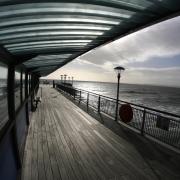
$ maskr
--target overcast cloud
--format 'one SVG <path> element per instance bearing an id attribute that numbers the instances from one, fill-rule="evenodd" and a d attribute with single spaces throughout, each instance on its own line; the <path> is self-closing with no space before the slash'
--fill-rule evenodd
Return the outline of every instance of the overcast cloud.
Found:
<path id="1" fill-rule="evenodd" d="M 110 44 L 100 48 L 92 51 L 81 57 L 80 58 L 95 64 L 99 64 L 103 65 L 107 62 L 110 62 L 114 64 L 119 64 L 126 65 L 131 62 L 146 61 L 153 57 L 171 57 L 180 54 L 180 32 L 179 34 L 180 26 L 180 18 L 175 18 L 173 19 L 150 27 L 120 39 Z"/>
<path id="2" fill-rule="evenodd" d="M 118 65 L 122 65 L 127 69 L 124 74 L 123 82 L 132 83 L 139 83 L 163 85 L 174 86 L 180 86 L 180 21 L 180 17 L 178 17 L 173 19 L 160 23 L 130 35 L 104 46 L 96 49 L 80 57 L 57 71 L 56 73 L 66 73 L 67 71 L 75 76 L 79 80 L 86 80 L 115 81 L 116 79 L 114 75 L 113 68 Z"/>

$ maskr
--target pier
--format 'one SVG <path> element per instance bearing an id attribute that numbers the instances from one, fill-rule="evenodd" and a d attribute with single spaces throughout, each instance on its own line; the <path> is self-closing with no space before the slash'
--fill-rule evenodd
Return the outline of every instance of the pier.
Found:
<path id="1" fill-rule="evenodd" d="M 54 0 L 50 1 L 46 0 L 2 0 L 0 4 L 0 80 L 2 84 L 0 99 L 0 180 L 67 180 L 142 180 L 180 180 L 180 157 L 178 153 L 144 137 L 148 136 L 179 150 L 180 144 L 179 138 L 180 132 L 180 124 L 176 117 L 168 112 L 164 118 L 164 113 L 159 111 L 163 116 L 155 114 L 153 109 L 132 105 L 136 115 L 135 121 L 131 121 L 126 128 L 119 123 L 118 110 L 123 102 L 94 94 L 76 89 L 77 94 L 71 94 L 71 90 L 61 92 L 63 88 L 56 89 L 46 81 L 43 87 L 40 83 L 40 79 L 49 75 L 73 60 L 80 57 L 90 51 L 145 28 L 180 15 L 180 0 L 167 0 L 155 1 L 145 0 L 141 1 L 95 0 L 88 1 L 78 0 Z M 65 74 L 64 84 L 70 86 L 71 78 Z M 63 80 L 59 73 L 53 80 Z M 116 107 L 116 113 L 111 111 L 107 107 Z M 41 99 L 36 96 L 41 96 L 42 89 L 42 100 L 36 107 L 36 103 Z M 101 58 L 96 58 L 98 64 Z M 132 128 L 141 133 L 135 133 Z M 118 60 L 124 60 L 120 56 Z M 109 106 L 101 106 L 103 103 Z M 112 120 L 115 116 L 116 122 Z M 104 114 L 109 115 L 104 118 Z M 92 98 L 96 100 L 95 104 Z"/>
<path id="2" fill-rule="evenodd" d="M 107 128 L 102 124 L 81 109 L 49 85 L 43 85 L 42 90 L 43 98 L 36 111 L 32 115 L 26 143 L 22 171 L 22 180 L 36 180 L 45 179 L 49 180 L 54 179 L 74 179 L 98 179 L 109 180 L 107 179 L 130 180 L 139 179 L 146 180 L 146 179 L 153 180 L 163 178 L 168 178 L 178 179 L 180 175 L 178 171 L 178 165 L 173 164 L 172 162 L 161 164 L 160 161 L 166 161 L 166 156 L 156 151 L 155 145 L 153 152 L 148 154 L 146 148 L 142 147 L 137 148 L 134 144 L 130 142 L 125 138 L 119 136 Z M 164 177 L 164 170 L 167 170 L 166 177 Z M 135 140 L 139 143 L 135 137 L 130 140 Z M 143 153 L 137 149 L 143 149 Z M 151 146 L 150 141 L 147 145 Z M 151 164 L 148 158 L 150 158 L 152 163 Z M 153 149 L 152 146 L 149 150 Z"/>

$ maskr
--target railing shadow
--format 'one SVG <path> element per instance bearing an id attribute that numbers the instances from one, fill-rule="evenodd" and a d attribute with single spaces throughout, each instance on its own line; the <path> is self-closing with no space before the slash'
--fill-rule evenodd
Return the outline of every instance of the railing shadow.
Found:
<path id="1" fill-rule="evenodd" d="M 167 145 L 171 146 L 175 148 L 180 149 L 180 116 L 176 115 L 166 112 L 161 111 L 140 105 L 138 105 L 119 100 L 118 105 L 119 110 L 123 104 L 128 104 L 132 107 L 133 113 L 133 119 L 128 123 L 123 123 L 118 115 L 118 121 L 114 122 L 115 117 L 116 113 L 115 111 L 117 103 L 116 99 L 104 96 L 94 93 L 79 89 L 66 86 L 62 84 L 56 84 L 56 88 L 63 92 L 71 98 L 78 106 L 82 106 L 83 109 L 89 113 L 91 108 L 93 112 L 91 115 L 97 114 L 95 118 L 99 120 L 99 122 L 104 123 L 104 119 L 102 118 L 102 114 L 106 116 L 113 121 L 109 124 L 120 124 L 139 133 L 143 136 L 148 136 Z"/>
<path id="2" fill-rule="evenodd" d="M 178 151 L 172 151 L 171 149 L 165 148 L 155 141 L 149 141 L 149 139 L 145 138 L 142 136 L 141 131 L 138 130 L 138 128 L 134 128 L 132 122 L 132 125 L 128 125 L 128 128 L 120 123 L 121 122 L 117 123 L 118 122 L 114 121 L 114 117 L 111 116 L 103 112 L 107 112 L 104 110 L 102 111 L 98 109 L 99 100 L 99 96 L 95 95 L 92 95 L 97 98 L 98 96 L 98 100 L 96 100 L 96 105 L 91 104 L 91 99 L 88 103 L 88 97 L 90 100 L 90 98 L 91 92 L 87 92 L 85 93 L 81 91 L 81 93 L 77 91 L 71 91 L 76 93 L 71 95 L 65 91 L 57 87 L 56 89 L 61 92 L 62 95 L 64 96 L 84 111 L 94 118 L 99 122 L 123 139 L 128 142 L 132 145 L 132 147 L 136 149 L 147 164 L 153 171 L 159 179 L 164 179 L 164 169 L 167 169 L 166 176 L 168 178 L 172 178 L 177 179 L 177 177 L 180 177 L 180 166 L 179 168 L 180 158 L 179 153 L 176 152 Z M 143 117 L 143 115 L 144 111 L 142 109 L 142 115 L 139 117 Z M 133 128 L 133 131 L 129 128 Z M 89 96 L 86 94 L 89 93 Z M 138 126 L 136 127 L 140 127 L 142 126 Z M 144 130 L 146 127 L 145 125 Z"/>

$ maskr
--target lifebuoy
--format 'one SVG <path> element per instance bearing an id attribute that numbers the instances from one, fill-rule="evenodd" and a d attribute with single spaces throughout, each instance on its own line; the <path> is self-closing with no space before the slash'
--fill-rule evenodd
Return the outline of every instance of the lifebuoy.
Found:
<path id="1" fill-rule="evenodd" d="M 133 118 L 133 112 L 132 108 L 130 104 L 124 104 L 120 107 L 119 112 L 119 114 L 121 121 L 125 122 L 123 123 L 127 123 L 130 122 Z"/>

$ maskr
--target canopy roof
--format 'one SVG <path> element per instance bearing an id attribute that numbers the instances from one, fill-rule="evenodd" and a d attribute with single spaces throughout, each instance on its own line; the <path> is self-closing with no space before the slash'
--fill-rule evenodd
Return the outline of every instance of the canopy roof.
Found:
<path id="1" fill-rule="evenodd" d="M 173 17 L 178 15 L 180 8 L 180 0 L 97 0 L 27 0 L 0 0 L 0 43 L 5 49 L 11 53 L 17 63 L 23 64 L 28 70 L 41 76 L 44 76 L 50 73 L 79 56 L 98 46 L 109 42 L 157 22 Z"/>

